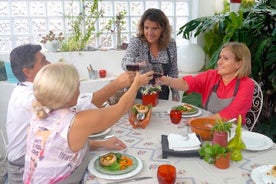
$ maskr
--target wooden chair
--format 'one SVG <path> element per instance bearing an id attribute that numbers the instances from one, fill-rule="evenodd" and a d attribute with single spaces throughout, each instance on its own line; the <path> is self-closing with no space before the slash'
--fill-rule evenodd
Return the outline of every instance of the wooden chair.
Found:
<path id="1" fill-rule="evenodd" d="M 256 81 L 252 79 L 254 82 L 254 91 L 252 104 L 251 109 L 247 112 L 246 117 L 246 125 L 248 129 L 248 130 L 252 131 L 257 121 L 262 109 L 263 103 L 263 95 L 262 90 L 260 86 Z"/>

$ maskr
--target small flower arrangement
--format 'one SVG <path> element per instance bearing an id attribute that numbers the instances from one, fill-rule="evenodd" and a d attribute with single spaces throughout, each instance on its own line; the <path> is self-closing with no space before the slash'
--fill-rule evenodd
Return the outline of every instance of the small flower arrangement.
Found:
<path id="1" fill-rule="evenodd" d="M 142 87 L 140 91 L 141 91 L 142 95 L 155 94 L 161 91 L 162 91 L 161 86 L 159 85 L 155 85 L 155 86 L 151 84 L 143 87 Z"/>
<path id="2" fill-rule="evenodd" d="M 61 32 L 56 36 L 53 31 L 49 31 L 49 32 L 48 34 L 44 36 L 40 35 L 38 36 L 42 36 L 42 40 L 41 38 L 40 42 L 46 44 L 44 43 L 50 42 L 55 40 L 59 42 L 65 39 L 64 38 L 64 37 L 62 32 Z"/>

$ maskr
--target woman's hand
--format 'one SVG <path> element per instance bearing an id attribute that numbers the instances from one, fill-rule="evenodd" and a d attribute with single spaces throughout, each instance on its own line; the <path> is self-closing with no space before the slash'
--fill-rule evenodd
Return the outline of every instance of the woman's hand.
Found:
<path id="1" fill-rule="evenodd" d="M 90 140 L 89 143 L 90 146 L 90 150 L 95 150 L 101 148 L 103 148 L 113 150 L 122 150 L 126 148 L 127 147 L 126 144 L 124 144 L 121 140 L 114 136 L 114 137 L 109 138 L 105 140 Z"/>
<path id="2" fill-rule="evenodd" d="M 140 87 L 144 85 L 146 85 L 151 81 L 149 80 L 153 79 L 153 71 L 151 71 L 141 74 L 138 72 L 136 72 L 135 79 L 134 78 L 134 83 L 136 83 L 138 87 Z"/>

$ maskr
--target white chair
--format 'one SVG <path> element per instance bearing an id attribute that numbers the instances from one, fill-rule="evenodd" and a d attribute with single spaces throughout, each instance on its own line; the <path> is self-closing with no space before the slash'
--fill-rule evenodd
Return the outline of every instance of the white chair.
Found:
<path id="1" fill-rule="evenodd" d="M 253 99 L 251 109 L 247 112 L 246 117 L 246 125 L 248 129 L 248 130 L 252 131 L 255 125 L 262 110 L 263 102 L 263 95 L 262 90 L 260 86 L 256 81 L 252 79 L 254 82 L 254 90 Z"/>
<path id="2" fill-rule="evenodd" d="M 5 183 L 7 176 L 7 151 L 6 147 L 7 149 L 7 144 L 6 139 L 4 135 L 4 133 L 1 128 L 0 131 L 0 183 Z"/>

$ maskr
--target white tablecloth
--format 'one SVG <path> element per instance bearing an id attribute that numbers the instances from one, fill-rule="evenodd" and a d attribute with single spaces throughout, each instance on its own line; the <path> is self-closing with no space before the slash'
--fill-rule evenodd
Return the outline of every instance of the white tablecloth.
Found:
<path id="1" fill-rule="evenodd" d="M 189 118 L 183 118 L 181 123 L 177 125 L 171 123 L 167 111 L 177 102 L 159 100 L 159 104 L 153 108 L 153 112 L 150 124 L 144 129 L 133 129 L 128 120 L 128 116 L 126 115 L 117 123 L 113 126 L 111 132 L 108 134 L 114 134 L 126 143 L 128 147 L 125 151 L 125 153 L 133 155 L 141 159 L 143 163 L 143 170 L 133 177 L 152 176 L 152 179 L 144 180 L 134 183 L 149 184 L 156 184 L 158 183 L 156 175 L 157 171 L 157 167 L 161 164 L 168 163 L 173 164 L 177 169 L 177 176 L 176 183 L 195 184 L 220 184 L 224 183 L 235 184 L 248 184 L 253 183 L 250 176 L 251 170 L 258 166 L 268 164 L 276 164 L 276 148 L 275 143 L 272 148 L 264 151 L 253 152 L 249 151 L 243 151 L 243 160 L 238 162 L 231 162 L 229 169 L 218 169 L 213 165 L 206 162 L 198 157 L 176 157 L 170 156 L 166 159 L 162 159 L 161 134 L 166 135 L 170 133 L 178 133 L 180 134 L 187 131 L 187 127 L 183 123 Z M 85 174 L 85 184 L 104 184 L 111 181 L 94 176 L 88 172 Z M 93 159 L 96 155 L 104 153 L 109 151 L 95 151 L 90 154 Z M 205 116 L 209 113 L 204 110 L 201 116 Z"/>

